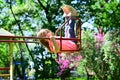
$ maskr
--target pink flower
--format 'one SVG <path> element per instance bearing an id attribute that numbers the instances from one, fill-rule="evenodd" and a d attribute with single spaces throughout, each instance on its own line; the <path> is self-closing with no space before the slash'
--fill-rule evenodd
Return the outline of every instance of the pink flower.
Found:
<path id="1" fill-rule="evenodd" d="M 69 61 L 65 60 L 64 60 L 62 64 L 61 68 L 65 68 L 64 69 L 69 67 L 69 63 L 70 65 Z"/>
<path id="2" fill-rule="evenodd" d="M 63 72 L 69 69 L 72 69 L 77 67 L 78 65 L 78 61 L 82 59 L 82 56 L 80 55 L 75 55 L 71 54 L 64 56 L 66 55 L 62 56 L 60 53 L 58 56 L 58 59 L 56 60 L 59 65 L 59 69 L 58 76 L 62 75 Z"/>
<path id="3" fill-rule="evenodd" d="M 102 33 L 102 28 L 99 28 L 99 32 L 94 35 L 95 38 L 97 42 L 104 42 L 104 33 Z"/>
<path id="4" fill-rule="evenodd" d="M 95 33 L 95 38 L 97 42 L 104 42 L 104 34 L 102 33 L 97 33 L 96 35 Z"/>
<path id="5" fill-rule="evenodd" d="M 71 58 L 70 61 L 73 62 L 74 60 L 75 59 Z"/>
<path id="6" fill-rule="evenodd" d="M 74 64 L 74 67 L 77 67 L 78 66 L 78 62 Z"/>
<path id="7" fill-rule="evenodd" d="M 76 56 L 75 60 L 78 61 L 82 59 L 82 57 L 83 56 L 79 55 L 77 56 Z"/>

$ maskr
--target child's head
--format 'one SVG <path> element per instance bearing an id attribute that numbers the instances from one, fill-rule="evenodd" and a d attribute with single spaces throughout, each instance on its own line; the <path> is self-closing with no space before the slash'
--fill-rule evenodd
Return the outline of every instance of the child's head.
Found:
<path id="1" fill-rule="evenodd" d="M 54 36 L 54 33 L 47 29 L 42 29 L 37 33 L 37 37 L 44 38 L 50 38 L 46 36 Z M 47 40 L 49 39 L 39 39 L 40 43 L 44 45 L 46 48 L 47 46 L 47 48 L 50 52 L 50 49 L 48 41 Z"/>
<path id="2" fill-rule="evenodd" d="M 48 34 L 52 36 L 54 35 L 54 33 L 47 29 L 42 29 L 37 33 L 37 37 L 42 37 L 43 38 L 47 37 Z"/>
<path id="3" fill-rule="evenodd" d="M 64 13 L 67 14 L 71 13 L 71 16 L 79 16 L 78 12 L 71 6 L 69 5 L 65 5 L 61 7 Z"/>

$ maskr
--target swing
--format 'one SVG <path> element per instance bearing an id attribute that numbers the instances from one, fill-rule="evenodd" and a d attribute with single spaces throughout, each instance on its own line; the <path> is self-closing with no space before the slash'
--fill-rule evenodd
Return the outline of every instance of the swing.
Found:
<path id="1" fill-rule="evenodd" d="M 79 52 L 81 49 L 81 20 L 78 18 L 70 18 L 62 24 L 60 28 L 57 29 L 55 34 L 57 35 L 57 34 L 60 30 L 60 38 L 56 38 L 54 39 L 60 40 L 60 49 L 56 43 L 56 42 L 52 37 L 51 40 L 52 40 L 54 45 L 53 46 L 58 49 L 54 49 L 57 50 L 56 53 L 59 52 Z M 75 31 L 76 33 L 76 38 L 63 38 L 62 35 L 62 29 L 64 26 L 70 19 L 72 19 L 76 21 Z M 62 47 L 62 40 L 75 40 L 76 41 L 77 49 L 73 50 L 74 49 L 68 50 L 63 50 Z M 26 36 L 7 36 L 1 35 L 0 37 L 4 38 L 2 37 L 7 38 L 13 38 L 11 39 L 17 38 L 21 38 L 34 39 L 51 39 L 49 38 L 36 37 Z M 40 43 L 38 41 L 34 41 L 20 40 L 0 40 L 0 42 L 11 42 L 24 43 Z"/>
<path id="2" fill-rule="evenodd" d="M 60 27 L 60 28 L 57 29 L 55 33 L 56 36 L 60 30 L 60 50 L 58 51 L 63 52 L 76 52 L 81 51 L 81 22 L 80 18 L 69 18 L 68 20 L 63 23 Z M 63 38 L 62 35 L 62 29 L 65 25 L 70 19 L 75 20 L 76 20 L 75 29 L 76 38 Z M 76 41 L 77 49 L 75 50 L 62 50 L 62 40 L 76 40 L 77 42 Z M 55 45 L 55 47 L 59 47 L 57 46 Z M 54 43 L 55 43 L 55 42 L 54 41 Z"/>

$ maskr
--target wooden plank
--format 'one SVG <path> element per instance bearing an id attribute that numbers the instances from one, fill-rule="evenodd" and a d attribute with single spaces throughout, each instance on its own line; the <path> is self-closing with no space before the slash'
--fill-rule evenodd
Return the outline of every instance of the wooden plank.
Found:
<path id="1" fill-rule="evenodd" d="M 9 74 L 0 74 L 0 77 L 9 77 L 11 75 Z"/>

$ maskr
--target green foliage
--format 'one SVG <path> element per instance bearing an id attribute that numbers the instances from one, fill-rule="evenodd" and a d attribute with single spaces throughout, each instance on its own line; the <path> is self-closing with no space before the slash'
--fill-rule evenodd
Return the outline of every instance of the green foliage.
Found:
<path id="1" fill-rule="evenodd" d="M 26 0 L 25 2 L 21 2 L 21 0 L 20 0 L 20 2 L 17 2 L 18 5 L 13 5 L 13 6 L 12 8 L 15 15 L 21 15 L 24 14 L 28 12 L 28 13 L 34 13 L 35 12 L 36 8 L 35 8 L 35 4 L 31 0 L 28 1 L 28 0 Z M 19 0 L 18 0 L 19 1 Z"/>
<path id="2" fill-rule="evenodd" d="M 7 49 L 8 44 L 2 43 L 0 43 L 0 55 L 1 53 L 0 60 L 0 67 L 9 67 L 10 59 L 9 50 L 9 46 Z M 9 57 L 8 58 L 8 56 L 9 56 Z"/>
<path id="3" fill-rule="evenodd" d="M 110 31 L 110 35 L 109 33 L 105 34 L 107 42 L 100 48 L 99 49 L 95 47 L 95 40 L 93 34 L 95 33 L 91 31 L 84 31 L 83 29 L 82 40 L 82 45 L 83 49 L 82 49 L 81 53 L 83 56 L 84 60 L 80 63 L 78 72 L 83 73 L 84 75 L 85 72 L 83 68 L 84 68 L 84 66 L 95 72 L 97 77 L 101 80 L 105 77 L 108 76 L 107 78 L 114 80 L 115 80 L 115 76 L 119 78 L 119 61 L 120 61 L 118 53 L 120 46 L 116 47 L 112 46 L 115 45 L 113 44 L 120 43 L 120 39 L 119 37 L 120 31 L 119 26 L 120 28 L 120 1 L 118 0 L 85 0 L 87 1 L 81 0 L 76 0 L 78 1 L 74 3 L 73 4 L 71 0 L 7 0 L 0 0 L 0 27 L 1 27 L 9 31 L 18 36 L 22 35 L 23 36 L 36 36 L 36 32 L 40 29 L 43 28 L 47 28 L 55 32 L 58 27 L 65 21 L 62 17 L 63 12 L 62 12 L 60 8 L 63 4 L 67 4 L 71 5 L 75 8 L 77 9 L 80 14 L 80 16 L 78 16 L 82 19 L 82 23 L 83 22 L 89 21 L 92 17 L 94 19 L 94 23 L 95 27 L 103 27 L 105 32 Z M 17 44 L 15 44 L 14 51 L 14 58 L 16 61 L 20 61 L 20 53 L 23 53 L 23 58 L 25 63 L 25 67 L 29 66 L 27 62 L 27 58 L 29 57 L 29 60 L 34 62 L 36 71 L 36 75 L 35 73 L 36 78 L 42 78 L 51 77 L 56 77 L 57 70 L 57 66 L 55 60 L 56 57 L 52 57 L 55 56 L 48 53 L 45 55 L 50 55 L 50 57 L 46 57 L 42 59 L 35 56 L 43 55 L 45 51 L 45 49 L 37 46 L 32 50 L 30 50 L 30 46 L 26 47 L 27 44 L 21 44 L 21 46 Z M 9 51 L 6 47 L 6 44 L 1 43 L 0 46 L 0 51 L 1 55 L 0 60 L 0 65 L 2 66 L 6 66 L 5 60 L 9 62 L 9 57 L 8 59 L 5 57 L 9 56 Z M 8 1 L 12 1 L 12 9 L 15 16 L 15 18 L 14 18 L 12 13 L 11 12 L 10 5 Z M 44 64 L 44 68 L 42 71 L 39 66 Z M 81 65 L 82 63 L 82 67 L 80 71 L 80 65 Z M 116 30 L 113 33 L 112 30 Z M 15 19 L 16 17 L 17 21 Z M 84 72 L 82 72 L 83 69 Z"/>
<path id="4" fill-rule="evenodd" d="M 95 19 L 95 22 L 94 23 L 98 25 L 96 26 L 101 26 L 106 28 L 106 30 L 117 29 L 119 27 L 120 23 L 120 17 L 119 19 L 120 11 L 119 13 L 120 7 L 119 8 L 120 2 L 115 0 L 106 2 L 105 0 L 99 0 L 94 3 L 96 4 L 91 5 L 90 11 L 92 11 L 90 15 L 94 16 L 92 15 L 94 15 Z"/>
<path id="5" fill-rule="evenodd" d="M 57 69 L 57 64 L 55 60 L 56 57 L 58 57 L 54 54 L 53 54 L 46 52 L 46 50 L 41 46 L 37 45 L 32 51 L 31 49 L 31 53 L 34 55 L 35 61 L 35 66 L 34 67 L 36 71 L 35 76 L 37 79 L 43 78 L 41 79 L 46 78 L 56 78 L 57 77 L 58 67 Z"/>
<path id="6" fill-rule="evenodd" d="M 86 69 L 89 69 L 88 73 L 90 73 L 90 71 L 94 72 L 96 76 L 99 80 L 109 79 L 112 80 L 116 80 L 116 76 L 119 80 L 120 76 L 119 78 L 120 72 L 120 68 L 117 66 L 119 66 L 120 56 L 119 49 L 120 51 L 120 43 L 119 45 L 118 41 L 119 43 L 118 38 L 116 35 L 112 35 L 111 32 L 106 33 L 105 36 L 105 42 L 103 43 L 98 43 L 102 46 L 98 47 L 96 47 L 96 42 L 93 37 L 93 32 L 89 31 L 83 31 L 82 42 L 82 48 L 83 46 L 81 54 L 83 55 L 84 59 L 84 64 L 85 62 L 84 67 L 85 65 Z M 112 38 L 113 36 L 114 38 L 114 39 Z"/>

